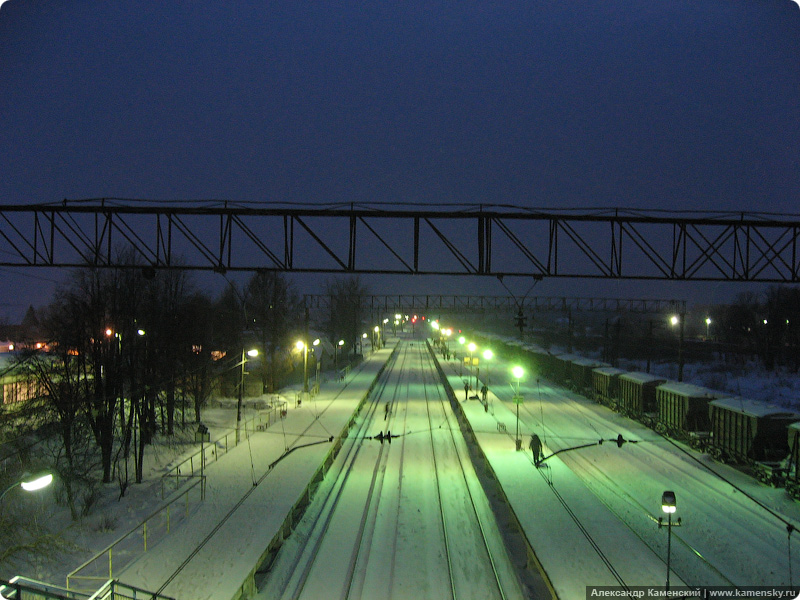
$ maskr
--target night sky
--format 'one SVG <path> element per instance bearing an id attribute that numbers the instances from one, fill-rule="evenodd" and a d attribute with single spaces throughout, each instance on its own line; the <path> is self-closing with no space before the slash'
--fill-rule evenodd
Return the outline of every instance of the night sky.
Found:
<path id="1" fill-rule="evenodd" d="M 374 202 L 498 203 L 547 208 L 608 207 L 800 212 L 800 5 L 790 0 L 637 0 L 484 2 L 346 2 L 30 0 L 9 0 L 0 6 L 0 196 L 2 204 L 42 203 L 77 198 L 217 199 L 291 203 Z M 18 322 L 28 304 L 46 304 L 59 271 L 0 269 L 0 317 Z M 560 294 L 681 298 L 691 294 L 679 284 L 544 282 L 536 290 L 543 295 Z M 496 281 L 458 283 L 469 293 L 506 294 Z M 432 282 L 408 282 L 409 292 L 440 292 Z M 709 300 L 729 301 L 725 284 L 716 284 Z M 398 284 L 375 278 L 374 291 L 398 291 Z M 309 279 L 295 278 L 300 291 L 319 292 Z M 530 287 L 519 281 L 515 293 Z"/>

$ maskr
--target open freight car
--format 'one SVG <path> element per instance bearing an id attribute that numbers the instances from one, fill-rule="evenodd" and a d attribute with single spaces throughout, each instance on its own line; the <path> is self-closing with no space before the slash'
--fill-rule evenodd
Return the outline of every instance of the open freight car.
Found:
<path id="1" fill-rule="evenodd" d="M 693 447 L 705 449 L 710 435 L 709 402 L 722 396 L 722 392 L 716 392 L 704 387 L 686 383 L 668 382 L 656 386 L 656 398 L 658 406 L 658 418 L 656 429 L 673 437 L 688 440 Z"/>

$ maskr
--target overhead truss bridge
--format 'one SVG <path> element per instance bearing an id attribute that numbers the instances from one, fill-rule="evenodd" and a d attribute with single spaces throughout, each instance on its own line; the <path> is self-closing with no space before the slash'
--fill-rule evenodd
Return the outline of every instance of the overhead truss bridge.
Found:
<path id="1" fill-rule="evenodd" d="M 797 282 L 800 278 L 798 259 L 800 216 L 762 213 L 703 212 L 672 214 L 666 211 L 609 209 L 567 210 L 537 209 L 500 205 L 449 205 L 371 204 L 289 205 L 224 202 L 156 202 L 105 198 L 44 204 L 0 206 L 0 267 L 76 267 L 166 269 L 229 271 L 260 271 L 417 275 L 459 275 L 507 277 L 712 281 Z"/>
<path id="2" fill-rule="evenodd" d="M 523 310 L 527 312 L 618 312 L 647 314 L 670 313 L 686 314 L 686 300 L 605 298 L 599 297 L 551 297 L 535 296 L 521 299 L 510 296 L 426 295 L 363 295 L 354 298 L 362 309 L 371 313 L 385 315 L 390 317 L 397 313 L 408 315 L 415 313 L 434 318 L 440 313 L 469 313 L 496 312 L 517 313 Z M 310 309 L 330 310 L 340 297 L 321 294 L 317 295 L 308 294 L 303 297 L 305 305 Z"/>

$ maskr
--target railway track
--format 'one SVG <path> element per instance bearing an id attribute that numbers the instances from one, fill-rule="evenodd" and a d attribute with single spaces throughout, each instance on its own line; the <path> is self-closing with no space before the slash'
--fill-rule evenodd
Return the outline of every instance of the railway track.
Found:
<path id="1" fill-rule="evenodd" d="M 326 597 L 342 599 L 428 597 L 460 599 L 473 598 L 524 598 L 487 501 L 469 460 L 465 444 L 424 342 L 402 342 L 364 408 L 333 466 L 295 532 L 284 545 L 258 597 L 293 599 Z"/>
<path id="2" fill-rule="evenodd" d="M 630 485 L 625 485 L 605 470 L 602 461 L 594 461 L 590 450 L 563 454 L 559 456 L 619 520 L 627 527 L 662 561 L 665 554 L 663 533 L 659 534 L 652 508 L 645 505 L 636 495 Z M 636 446 L 636 452 L 629 456 L 630 472 L 662 472 L 664 481 L 674 481 L 680 488 L 694 490 L 691 495 L 694 506 L 692 510 L 693 533 L 706 529 L 705 538 L 714 535 L 715 522 L 721 518 L 715 502 L 722 492 L 705 473 L 686 467 L 687 457 L 657 451 L 663 440 L 651 431 L 644 431 L 651 438 Z M 536 430 L 545 434 L 550 452 L 599 439 L 615 438 L 619 431 L 619 426 L 599 418 L 594 411 L 561 392 L 549 389 L 546 393 L 551 399 L 556 396 L 560 415 L 556 417 L 551 410 L 543 417 L 540 400 L 523 406 L 520 416 L 526 431 Z M 673 553 L 672 570 L 689 586 L 723 585 L 736 588 L 741 584 L 742 573 L 732 574 L 726 566 L 726 557 L 708 555 L 693 539 L 677 529 L 671 533 L 674 541 L 684 550 Z M 742 510 L 748 514 L 748 518 L 762 523 L 764 532 L 770 532 L 776 545 L 785 534 L 774 520 L 769 519 L 753 505 L 742 505 Z M 735 532 L 738 526 L 736 516 L 725 516 L 725 531 Z M 582 423 L 585 436 L 578 438 L 564 436 L 562 432 L 567 430 L 574 437 L 577 423 Z M 540 473 L 546 480 L 549 475 L 545 462 L 540 469 Z M 747 580 L 758 575 L 754 572 Z M 627 430 L 624 437 L 631 438 Z M 767 543 L 765 551 L 773 544 Z M 619 580 L 622 587 L 627 584 Z"/>

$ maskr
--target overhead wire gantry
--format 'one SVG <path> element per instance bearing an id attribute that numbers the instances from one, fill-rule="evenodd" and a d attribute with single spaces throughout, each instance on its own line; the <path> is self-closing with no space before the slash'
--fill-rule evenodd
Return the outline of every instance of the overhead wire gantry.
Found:
<path id="1" fill-rule="evenodd" d="M 44 204 L 0 206 L 0 267 L 78 267 L 206 270 L 219 272 L 264 270 L 298 272 L 558 278 L 581 278 L 794 283 L 800 280 L 798 257 L 799 216 L 764 213 L 701 212 L 676 214 L 665 211 L 616 209 L 556 210 L 485 204 L 479 205 L 348 204 L 300 205 L 216 201 L 166 202 L 104 198 Z"/>

